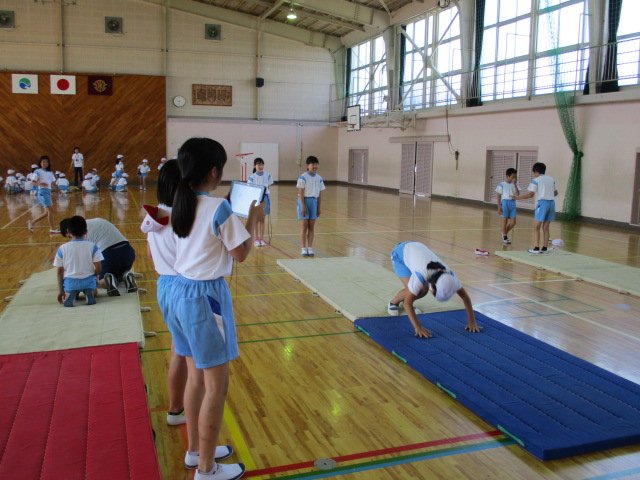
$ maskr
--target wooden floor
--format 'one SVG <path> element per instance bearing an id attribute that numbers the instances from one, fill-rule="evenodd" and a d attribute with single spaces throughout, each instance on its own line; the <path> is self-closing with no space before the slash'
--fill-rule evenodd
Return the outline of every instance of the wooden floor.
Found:
<path id="1" fill-rule="evenodd" d="M 275 265 L 278 258 L 299 258 L 299 225 L 295 219 L 294 186 L 278 186 L 272 189 L 272 246 L 254 251 L 229 280 L 233 292 L 241 356 L 231 366 L 232 375 L 221 441 L 231 443 L 239 454 L 232 459 L 246 463 L 249 478 L 308 478 L 307 472 L 323 472 L 312 467 L 316 459 L 335 458 L 339 467 L 352 466 L 352 471 L 338 471 L 334 476 L 346 479 L 561 479 L 640 478 L 640 445 L 555 461 L 541 462 L 516 445 L 503 446 L 493 426 L 484 422 L 356 330 L 350 322 Z M 357 256 L 390 268 L 388 254 L 397 241 L 416 240 L 427 243 L 457 272 L 475 305 L 476 310 L 640 384 L 640 299 L 494 257 L 476 258 L 473 248 L 502 249 L 495 206 L 484 208 L 423 199 L 341 186 L 329 186 L 324 194 L 314 247 L 320 257 Z M 181 465 L 185 446 L 185 429 L 165 425 L 167 398 L 165 381 L 170 339 L 155 301 L 155 274 L 140 231 L 141 203 L 156 203 L 154 190 L 142 193 L 132 188 L 126 195 L 102 193 L 97 201 L 76 196 L 54 200 L 59 218 L 76 214 L 110 219 L 130 239 L 137 252 L 136 271 L 143 273 L 141 303 L 153 311 L 144 315 L 145 329 L 158 331 L 158 337 L 148 339 L 142 358 L 161 467 L 165 480 L 193 478 Z M 28 197 L 0 197 L 0 288 L 6 297 L 16 291 L 18 280 L 50 266 L 61 236 L 50 237 L 44 224 L 30 236 L 25 226 L 31 211 Z M 579 223 L 555 223 L 550 237 L 564 239 L 567 250 L 640 268 L 640 236 L 638 232 Z M 529 247 L 531 216 L 521 213 L 511 248 L 521 250 Z"/>

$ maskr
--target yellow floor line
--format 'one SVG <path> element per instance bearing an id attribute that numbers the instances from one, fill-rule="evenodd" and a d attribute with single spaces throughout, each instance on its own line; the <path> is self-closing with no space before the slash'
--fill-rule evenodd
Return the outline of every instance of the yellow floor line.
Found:
<path id="1" fill-rule="evenodd" d="M 233 442 L 233 446 L 237 453 L 242 463 L 244 463 L 247 470 L 256 470 L 256 465 L 251 453 L 237 422 L 227 402 L 225 403 L 224 412 L 224 420 L 230 432 Z"/>

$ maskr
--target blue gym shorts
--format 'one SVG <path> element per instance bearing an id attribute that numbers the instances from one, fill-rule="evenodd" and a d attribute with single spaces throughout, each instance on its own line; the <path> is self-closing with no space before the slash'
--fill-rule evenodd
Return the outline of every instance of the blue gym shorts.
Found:
<path id="1" fill-rule="evenodd" d="M 229 288 L 224 278 L 220 278 L 212 280 L 190 280 L 178 275 L 173 283 L 173 288 L 170 296 L 170 300 L 173 306 L 173 315 L 169 315 L 168 326 L 172 335 L 176 354 L 193 358 L 196 368 L 202 369 L 222 365 L 238 357 L 239 353 L 235 325 L 232 300 Z"/>
<path id="2" fill-rule="evenodd" d="M 536 204 L 534 216 L 535 221 L 540 222 L 550 222 L 555 220 L 555 200 L 538 200 Z"/>
<path id="3" fill-rule="evenodd" d="M 516 201 L 513 199 L 502 199 L 501 202 L 502 218 L 516 218 Z"/>
<path id="4" fill-rule="evenodd" d="M 298 220 L 303 220 L 307 219 L 311 220 L 315 220 L 318 218 L 317 209 L 318 202 L 317 201 L 317 197 L 304 197 L 304 199 L 306 210 L 306 216 L 302 216 L 302 210 L 300 200 L 298 197 L 297 206 L 297 216 Z"/>
<path id="5" fill-rule="evenodd" d="M 47 188 L 41 187 L 38 190 L 37 194 L 37 198 L 40 204 L 45 208 L 51 207 L 53 204 L 51 197 L 51 190 Z"/>
<path id="6" fill-rule="evenodd" d="M 391 253 L 391 260 L 394 270 L 398 277 L 403 278 L 407 278 L 411 277 L 411 272 L 408 267 L 404 264 L 403 259 L 403 255 L 404 249 L 408 242 L 401 242 L 395 246 Z"/>
<path id="7" fill-rule="evenodd" d="M 97 280 L 95 275 L 91 275 L 91 276 L 81 279 L 66 277 L 63 280 L 63 287 L 65 292 L 80 291 L 87 290 L 85 289 L 96 290 L 97 288 Z"/>
<path id="8" fill-rule="evenodd" d="M 166 324 L 168 325 L 173 315 L 173 310 L 171 302 L 171 292 L 174 282 L 177 277 L 176 275 L 160 275 L 157 282 L 157 301 Z"/>
<path id="9" fill-rule="evenodd" d="M 265 202 L 264 209 L 264 213 L 265 215 L 269 215 L 270 213 L 270 199 L 268 194 L 265 194 L 264 197 L 264 204 Z"/>

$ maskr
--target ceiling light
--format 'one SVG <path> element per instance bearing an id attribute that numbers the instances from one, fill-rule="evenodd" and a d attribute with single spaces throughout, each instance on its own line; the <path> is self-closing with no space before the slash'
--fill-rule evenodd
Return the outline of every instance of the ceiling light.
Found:
<path id="1" fill-rule="evenodd" d="M 288 12 L 286 18 L 289 20 L 295 20 L 297 19 L 297 15 L 293 8 L 291 7 Z"/>

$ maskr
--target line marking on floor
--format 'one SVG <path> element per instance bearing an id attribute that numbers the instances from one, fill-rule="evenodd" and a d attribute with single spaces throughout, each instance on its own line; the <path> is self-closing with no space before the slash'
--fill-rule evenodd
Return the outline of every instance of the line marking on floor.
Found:
<path id="1" fill-rule="evenodd" d="M 611 480 L 615 479 L 622 478 L 640 473 L 640 467 L 628 469 L 596 476 L 586 478 L 585 480 Z"/>
<path id="2" fill-rule="evenodd" d="M 238 423 L 232 411 L 227 402 L 225 402 L 223 419 L 229 430 L 235 448 L 239 456 L 241 461 L 245 464 L 246 468 L 252 470 L 256 468 L 256 465 L 249 448 L 241 431 Z"/>
<path id="3" fill-rule="evenodd" d="M 1 228 L 3 230 L 15 222 L 26 214 L 31 212 L 32 208 L 33 207 L 29 207 L 26 211 L 23 212 L 13 219 L 6 224 Z M 25 227 L 26 229 L 26 224 Z"/>

